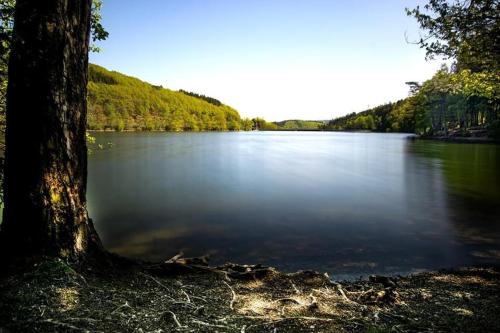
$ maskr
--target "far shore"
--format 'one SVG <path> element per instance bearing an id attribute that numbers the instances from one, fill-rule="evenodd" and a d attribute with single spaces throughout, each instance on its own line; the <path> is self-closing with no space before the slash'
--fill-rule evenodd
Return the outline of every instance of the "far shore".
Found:
<path id="1" fill-rule="evenodd" d="M 500 142 L 485 136 L 476 137 L 472 136 L 467 137 L 463 136 L 428 136 L 411 133 L 389 132 L 379 132 L 364 130 L 335 130 L 313 129 L 288 129 L 266 130 L 259 130 L 245 131 L 241 130 L 237 131 L 178 131 L 152 130 L 144 130 L 126 129 L 119 131 L 108 129 L 104 130 L 87 130 L 91 133 L 119 133 L 123 132 L 132 133 L 145 133 L 149 132 L 160 133 L 162 132 L 167 133 L 217 133 L 240 132 L 328 132 L 351 133 L 366 133 L 389 134 L 409 134 L 408 139 L 412 139 L 449 142 L 456 143 L 492 144 L 498 144 Z"/>

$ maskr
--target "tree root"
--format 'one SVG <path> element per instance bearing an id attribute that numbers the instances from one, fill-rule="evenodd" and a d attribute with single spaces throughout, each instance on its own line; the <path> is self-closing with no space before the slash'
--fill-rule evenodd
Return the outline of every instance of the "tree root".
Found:
<path id="1" fill-rule="evenodd" d="M 231 286 L 225 281 L 222 282 L 230 289 L 230 290 L 232 294 L 232 298 L 230 302 L 229 306 L 231 310 L 234 310 L 234 304 L 237 296 L 235 292 Z"/>

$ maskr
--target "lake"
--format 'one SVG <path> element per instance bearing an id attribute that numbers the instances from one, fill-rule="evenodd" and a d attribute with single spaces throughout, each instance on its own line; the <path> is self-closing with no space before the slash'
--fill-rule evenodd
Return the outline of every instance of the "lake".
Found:
<path id="1" fill-rule="evenodd" d="M 89 159 L 88 197 L 90 214 L 105 246 L 111 251 L 127 256 L 150 260 L 165 260 L 182 251 L 188 256 L 212 255 L 211 262 L 263 263 L 287 271 L 311 269 L 327 272 L 339 279 L 375 273 L 395 274 L 462 265 L 500 263 L 500 145 L 458 144 L 406 139 L 409 135 L 393 134 L 323 132 L 236 132 L 232 133 L 94 133 L 99 144 L 113 143 L 113 147 L 93 151 Z"/>

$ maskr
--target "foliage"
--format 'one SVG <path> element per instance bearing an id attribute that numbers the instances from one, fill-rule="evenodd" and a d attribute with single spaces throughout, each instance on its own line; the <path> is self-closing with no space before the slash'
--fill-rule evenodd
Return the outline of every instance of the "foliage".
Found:
<path id="1" fill-rule="evenodd" d="M 195 97 L 206 101 L 207 102 L 217 106 L 221 106 L 222 104 L 220 101 L 214 98 L 203 95 L 198 94 L 196 93 L 190 92 L 183 90 L 179 90 L 179 92 L 183 93 L 189 96 Z M 161 87 L 162 86 L 158 87 L 161 88 Z"/>
<path id="2" fill-rule="evenodd" d="M 8 65 L 12 35 L 16 0 L 0 0 L 0 134 L 2 137 L 5 130 L 5 118 L 6 94 L 8 78 Z M 93 42 L 105 40 L 109 34 L 104 28 L 101 23 L 102 18 L 100 13 L 102 6 L 102 0 L 92 0 L 91 25 L 91 33 Z M 90 47 L 92 51 L 97 52 L 100 50 L 96 45 L 92 44 Z"/>
<path id="3" fill-rule="evenodd" d="M 278 127 L 275 123 L 269 122 L 266 121 L 262 118 L 257 117 L 252 119 L 252 129 L 255 130 L 259 131 L 260 130 L 274 130 L 278 129 Z"/>
<path id="4" fill-rule="evenodd" d="M 323 121 L 319 121 L 299 120 L 284 120 L 286 121 L 276 122 L 274 123 L 277 125 L 278 129 L 285 130 L 316 130 L 320 128 L 324 123 Z"/>
<path id="5" fill-rule="evenodd" d="M 398 118 L 394 112 L 403 101 L 399 101 L 395 103 L 389 103 L 357 113 L 352 113 L 345 116 L 334 119 L 330 121 L 320 128 L 327 130 L 366 130 L 380 132 L 387 132 L 395 130 L 401 130 L 401 126 L 391 123 L 391 116 L 395 122 Z"/>
<path id="6" fill-rule="evenodd" d="M 418 44 L 426 50 L 428 58 L 441 56 L 455 60 L 455 64 L 451 70 L 444 66 L 430 79 L 421 84 L 413 81 L 407 82 L 410 89 L 409 97 L 401 101 L 387 104 L 365 111 L 332 120 L 323 128 L 333 130 L 372 130 L 386 132 L 413 132 L 426 135 L 451 136 L 485 135 L 487 131 L 492 138 L 498 138 L 498 124 L 500 116 L 499 104 L 499 68 L 498 64 L 500 45 L 500 9 L 498 1 L 490 0 L 462 1 L 430 0 L 423 8 L 407 9 L 407 14 L 415 18 L 427 35 L 419 40 Z"/>
<path id="7" fill-rule="evenodd" d="M 457 60 L 458 70 L 469 69 L 474 71 L 493 70 L 498 71 L 500 55 L 500 2 L 496 0 L 456 0 L 452 1 L 446 0 L 430 0 L 423 8 L 406 9 L 407 14 L 414 17 L 420 25 L 421 29 L 425 31 L 426 35 L 421 37 L 417 43 L 426 50 L 427 57 L 441 56 Z"/>
<path id="8" fill-rule="evenodd" d="M 138 79 L 115 72 L 109 71 L 102 67 L 90 64 L 89 69 L 88 102 L 88 128 L 92 130 L 141 130 L 194 131 L 213 131 L 240 130 L 244 125 L 237 111 L 223 104 L 215 105 L 198 96 L 194 97 L 183 92 L 178 92 L 149 84 Z"/>
<path id="9" fill-rule="evenodd" d="M 2 134 L 5 129 L 5 113 L 7 82 L 8 62 L 10 51 L 10 44 L 12 36 L 13 20 L 15 0 L 0 0 L 0 130 Z"/>
<path id="10" fill-rule="evenodd" d="M 418 90 L 410 91 L 410 97 L 395 103 L 390 103 L 358 113 L 354 113 L 331 121 L 323 128 L 330 130 L 372 130 L 382 132 L 407 132 L 432 135 L 466 135 L 468 129 L 480 126 L 486 126 L 499 118 L 499 103 L 498 80 L 497 76 L 490 72 L 480 72 L 474 73 L 470 70 L 462 70 L 458 72 L 451 72 L 445 65 L 429 80 L 420 85 Z"/>
<path id="11" fill-rule="evenodd" d="M 101 23 L 102 21 L 101 11 L 102 5 L 102 0 L 92 0 L 91 23 L 91 28 L 92 40 L 93 42 L 100 41 L 104 40 L 108 38 L 109 34 L 104 28 Z M 90 48 L 92 52 L 99 52 L 101 49 L 94 44 L 91 44 Z"/>

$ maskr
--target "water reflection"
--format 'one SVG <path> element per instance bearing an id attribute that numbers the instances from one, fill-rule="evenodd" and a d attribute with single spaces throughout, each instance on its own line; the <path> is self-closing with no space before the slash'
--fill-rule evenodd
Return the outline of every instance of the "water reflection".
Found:
<path id="1" fill-rule="evenodd" d="M 89 184 L 89 209 L 106 246 L 121 254 L 155 260 L 168 258 L 182 249 L 188 256 L 212 253 L 214 262 L 234 261 L 270 264 L 284 270 L 294 270 L 307 268 L 328 271 L 339 277 L 365 273 L 394 273 L 496 260 L 500 248 L 498 212 L 499 202 L 498 146 L 453 145 L 405 140 L 406 135 L 384 134 L 262 132 L 258 133 L 189 133 L 177 134 L 155 133 L 103 133 L 97 135 L 98 140 L 115 142 L 114 149 L 98 151 L 90 157 Z"/>
<path id="2" fill-rule="evenodd" d="M 499 245 L 500 241 L 500 150 L 498 145 L 453 144 L 418 142 L 410 146 L 411 150 L 416 154 L 423 156 L 427 159 L 439 163 L 441 172 L 446 180 L 447 207 L 450 207 L 449 214 L 449 221 L 453 225 L 457 244 L 462 245 L 464 252 L 464 260 L 473 263 L 490 262 L 500 260 Z"/>

